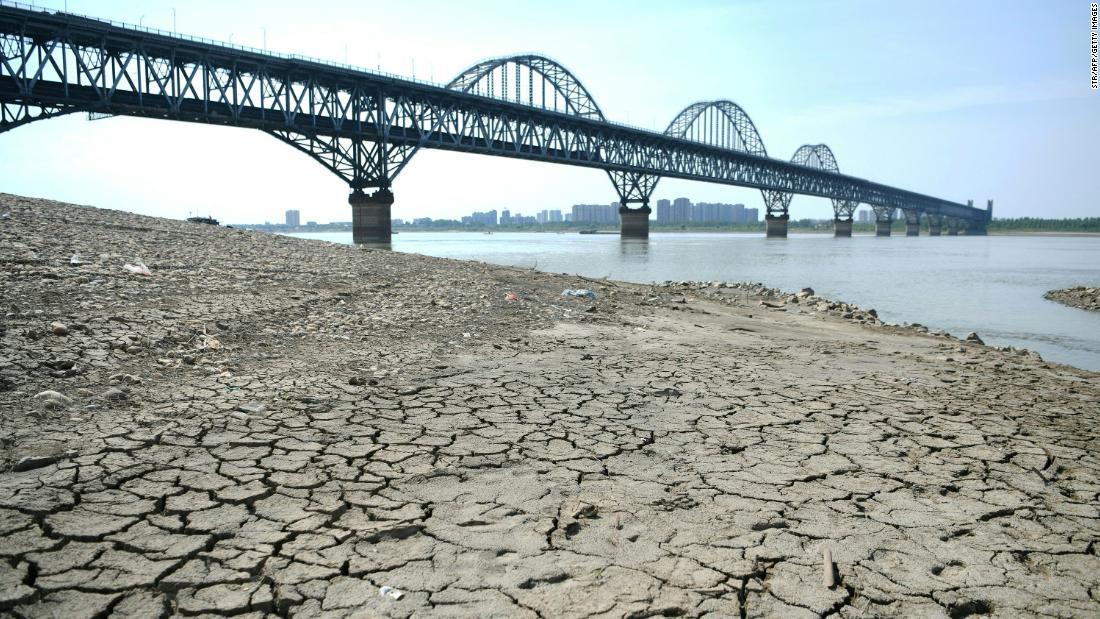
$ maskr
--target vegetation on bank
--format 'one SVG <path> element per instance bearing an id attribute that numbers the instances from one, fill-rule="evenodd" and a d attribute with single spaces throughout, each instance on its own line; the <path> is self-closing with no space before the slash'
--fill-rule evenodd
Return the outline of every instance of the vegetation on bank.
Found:
<path id="1" fill-rule="evenodd" d="M 986 228 L 990 231 L 1021 232 L 1087 232 L 1100 233 L 1100 217 L 1096 217 L 1069 219 L 1046 219 L 1025 217 L 1002 219 L 994 218 Z"/>

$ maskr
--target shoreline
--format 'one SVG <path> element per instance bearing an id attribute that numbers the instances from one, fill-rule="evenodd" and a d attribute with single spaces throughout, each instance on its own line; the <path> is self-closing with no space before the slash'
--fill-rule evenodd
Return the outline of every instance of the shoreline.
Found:
<path id="1" fill-rule="evenodd" d="M 632 284 L 214 227 L 0 194 L 0 251 L 6 312 L 1 333 L 0 547 L 6 553 L 0 609 L 22 614 L 205 613 L 560 616 L 604 613 L 882 616 L 953 613 L 962 608 L 988 608 L 1004 614 L 1100 613 L 1094 478 L 1100 475 L 1100 374 L 1043 361 L 1035 356 L 883 323 L 871 312 L 805 291 L 792 294 L 749 283 L 699 282 Z M 835 560 L 836 587 L 822 585 L 822 551 Z M 561 295 L 577 287 L 594 291 L 596 300 Z M 142 260 L 150 276 L 122 269 Z M 383 585 L 400 590 L 399 599 L 378 594 Z"/>
<path id="2" fill-rule="evenodd" d="M 986 236 L 1081 237 L 1100 237 L 1100 232 L 1080 232 L 1030 231 L 1002 231 L 992 230 Z M 709 229 L 685 230 L 666 230 L 658 228 L 650 228 L 650 234 L 730 234 L 763 236 L 764 230 L 713 230 Z M 232 224 L 232 227 L 271 234 L 291 235 L 296 234 L 351 234 L 351 230 L 287 231 L 268 231 L 254 230 L 244 224 Z M 445 233 L 452 234 L 483 234 L 486 230 L 466 230 L 454 229 L 432 230 L 424 229 L 408 230 L 396 228 L 394 234 Z M 494 234 L 500 233 L 541 234 L 581 234 L 580 230 L 500 230 L 487 230 Z M 833 230 L 820 230 L 789 228 L 789 235 L 810 235 L 833 236 Z M 872 229 L 871 231 L 853 232 L 853 237 L 877 237 Z M 616 229 L 598 230 L 594 235 L 619 235 Z M 923 230 L 920 237 L 928 236 Z M 904 233 L 892 235 L 904 237 Z"/>

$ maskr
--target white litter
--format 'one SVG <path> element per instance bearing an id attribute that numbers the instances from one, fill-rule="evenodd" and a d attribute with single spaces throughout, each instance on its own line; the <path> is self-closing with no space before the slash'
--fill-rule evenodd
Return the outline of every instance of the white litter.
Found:
<path id="1" fill-rule="evenodd" d="M 151 272 L 145 264 L 141 263 L 135 265 L 127 263 L 122 267 L 127 271 L 134 274 L 138 274 L 146 276 L 150 276 Z"/>
<path id="2" fill-rule="evenodd" d="M 379 595 L 383 597 L 389 597 L 395 600 L 399 600 L 403 597 L 404 593 L 400 590 L 393 587 L 387 586 L 382 586 L 379 591 Z"/>

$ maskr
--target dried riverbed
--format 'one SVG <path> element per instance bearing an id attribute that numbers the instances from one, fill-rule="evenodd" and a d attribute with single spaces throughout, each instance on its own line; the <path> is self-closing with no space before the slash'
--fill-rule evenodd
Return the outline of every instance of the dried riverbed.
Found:
<path id="1" fill-rule="evenodd" d="M 0 194 L 3 318 L 0 335 L 0 612 L 23 616 L 293 615 L 308 616 L 910 616 L 1027 615 L 1094 616 L 1100 612 L 1098 440 L 1100 397 L 1097 375 L 1013 352 L 880 323 L 873 313 L 805 294 L 800 297 L 749 285 L 632 285 L 263 235 Z M 564 288 L 592 288 L 599 299 L 561 297 Z M 822 556 L 827 548 L 836 563 L 827 588 Z M 123 270 L 144 262 L 150 276 Z"/>

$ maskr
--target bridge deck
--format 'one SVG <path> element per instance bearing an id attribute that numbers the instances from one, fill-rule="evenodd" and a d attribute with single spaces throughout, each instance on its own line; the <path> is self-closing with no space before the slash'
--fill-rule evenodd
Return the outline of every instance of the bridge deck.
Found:
<path id="1" fill-rule="evenodd" d="M 816 196 L 983 222 L 989 218 L 988 211 L 844 174 L 592 118 L 372 72 L 150 32 L 83 17 L 0 5 L 0 103 L 6 108 L 0 132 L 38 118 L 74 112 L 93 112 L 250 127 L 270 132 L 306 150 L 356 188 L 388 185 L 418 148 L 433 148 L 581 166 L 632 174 L 687 179 Z M 363 143 L 382 145 L 369 151 Z"/>

